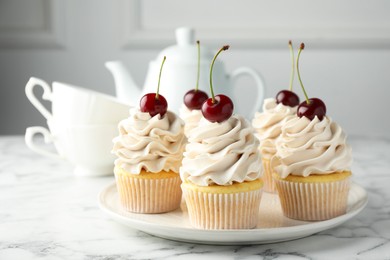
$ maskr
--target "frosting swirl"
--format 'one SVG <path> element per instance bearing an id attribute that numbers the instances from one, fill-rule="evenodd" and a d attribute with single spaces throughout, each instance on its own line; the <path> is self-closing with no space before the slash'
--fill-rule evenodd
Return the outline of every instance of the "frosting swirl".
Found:
<path id="1" fill-rule="evenodd" d="M 286 106 L 281 103 L 277 104 L 275 98 L 269 98 L 264 100 L 263 109 L 263 113 L 256 112 L 252 124 L 256 131 L 256 136 L 260 141 L 260 146 L 259 148 L 263 158 L 270 159 L 276 152 L 275 144 L 275 140 L 281 133 L 281 128 L 289 119 L 293 118 L 297 111 L 297 106 L 295 107 Z"/>
<path id="2" fill-rule="evenodd" d="M 158 114 L 152 118 L 148 113 L 141 112 L 139 109 L 131 108 L 129 118 L 123 120 L 118 124 L 119 135 L 113 139 L 114 145 L 112 152 L 119 157 L 115 162 L 115 166 L 119 166 L 129 173 L 138 174 L 144 169 L 149 172 L 157 173 L 163 171 L 172 171 L 178 173 L 181 163 L 186 140 L 183 127 L 184 122 L 173 113 L 169 111 L 165 114 L 163 118 Z"/>
<path id="3" fill-rule="evenodd" d="M 305 117 L 300 118 L 296 117 L 288 121 L 282 128 L 282 133 L 275 143 L 277 151 L 276 155 L 272 158 L 271 163 L 275 170 L 282 178 L 286 178 L 289 174 L 307 177 L 311 174 L 326 174 L 334 172 L 338 172 L 350 169 L 352 161 L 351 148 L 346 143 L 346 135 L 339 125 L 332 121 L 330 117 L 325 116 L 321 122 L 316 116 L 312 121 Z"/>
<path id="4" fill-rule="evenodd" d="M 250 124 L 242 116 L 234 115 L 227 120 L 221 123 L 212 123 L 202 117 L 197 127 L 191 132 L 184 156 L 182 167 L 180 169 L 180 174 L 183 181 L 188 181 L 200 186 L 206 186 L 214 184 L 221 185 L 230 185 L 234 182 L 238 182 L 251 181 L 260 178 L 261 172 L 261 165 L 260 154 L 258 148 L 259 142 L 254 135 L 254 130 Z"/>
<path id="5" fill-rule="evenodd" d="M 180 117 L 184 120 L 185 123 L 184 130 L 185 135 L 188 137 L 191 130 L 198 126 L 198 124 L 201 118 L 202 118 L 202 114 L 201 110 L 191 110 L 187 108 L 183 103 L 182 105 L 179 112 L 180 113 Z"/>

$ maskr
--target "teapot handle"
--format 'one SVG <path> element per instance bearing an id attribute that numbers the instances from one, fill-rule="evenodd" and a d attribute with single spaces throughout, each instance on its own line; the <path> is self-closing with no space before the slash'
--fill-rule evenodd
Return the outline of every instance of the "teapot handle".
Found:
<path id="1" fill-rule="evenodd" d="M 52 120 L 53 118 L 52 114 L 48 111 L 36 97 L 34 94 L 33 90 L 35 86 L 40 86 L 42 87 L 44 92 L 43 91 L 42 99 L 51 101 L 52 103 L 52 92 L 50 86 L 44 81 L 40 79 L 33 77 L 31 77 L 27 83 L 25 89 L 25 93 L 30 102 L 35 106 L 38 111 L 48 120 Z"/>
<path id="2" fill-rule="evenodd" d="M 33 127 L 29 127 L 26 129 L 25 138 L 25 142 L 28 148 L 37 153 L 45 156 L 57 159 L 62 159 L 62 157 L 55 153 L 46 150 L 38 146 L 34 143 L 34 136 L 37 134 L 42 134 L 44 138 L 44 142 L 47 144 L 54 143 L 55 139 L 53 135 L 49 132 L 49 130 L 43 127 L 37 126 Z"/>
<path id="3" fill-rule="evenodd" d="M 254 80 L 256 84 L 257 90 L 255 102 L 252 109 L 248 115 L 249 117 L 253 117 L 256 111 L 259 111 L 262 105 L 265 93 L 265 85 L 264 81 L 262 77 L 258 72 L 251 68 L 247 67 L 241 67 L 234 70 L 231 74 L 231 78 L 234 83 L 236 81 L 238 77 L 245 75 L 247 75 L 251 76 Z"/>

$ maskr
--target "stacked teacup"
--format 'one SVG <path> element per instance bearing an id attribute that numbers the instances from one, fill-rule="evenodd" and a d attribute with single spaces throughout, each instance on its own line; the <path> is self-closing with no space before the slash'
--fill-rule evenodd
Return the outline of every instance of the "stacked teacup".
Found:
<path id="1" fill-rule="evenodd" d="M 112 145 L 112 140 L 117 134 L 117 128 L 118 122 L 127 116 L 130 107 L 120 102 L 114 97 L 101 93 L 68 84 L 53 81 L 52 88 L 44 81 L 40 79 L 32 77 L 28 82 L 25 89 L 26 95 L 30 101 L 47 120 L 47 124 L 49 129 L 39 126 L 30 127 L 26 129 L 25 140 L 28 147 L 32 150 L 40 154 L 54 158 L 59 158 L 67 160 L 75 166 L 74 174 L 78 176 L 101 176 L 113 174 L 113 165 L 114 157 L 111 153 Z M 35 96 L 33 91 L 36 86 L 40 86 L 43 90 L 42 99 L 50 101 L 53 109 L 50 113 Z M 38 134 L 43 135 L 45 143 L 53 143 L 58 153 L 51 152 L 35 142 L 34 136 Z"/>

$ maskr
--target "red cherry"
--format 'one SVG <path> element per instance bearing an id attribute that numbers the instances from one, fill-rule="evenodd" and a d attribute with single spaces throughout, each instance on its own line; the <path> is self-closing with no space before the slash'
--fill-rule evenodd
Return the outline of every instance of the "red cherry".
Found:
<path id="1" fill-rule="evenodd" d="M 205 92 L 198 89 L 199 84 L 200 68 L 200 43 L 198 40 L 197 43 L 198 56 L 197 65 L 198 63 L 197 70 L 197 79 L 195 89 L 193 89 L 187 92 L 184 96 L 183 100 L 188 109 L 193 110 L 200 110 L 204 101 L 208 99 L 208 95 Z"/>
<path id="2" fill-rule="evenodd" d="M 203 104 L 202 107 L 202 113 L 205 118 L 209 121 L 213 123 L 217 122 L 220 123 L 230 118 L 233 113 L 234 107 L 232 100 L 227 96 L 222 94 L 214 96 L 214 103 L 212 98 L 207 99 Z"/>
<path id="3" fill-rule="evenodd" d="M 230 118 L 233 113 L 234 107 L 232 100 L 227 96 L 222 94 L 214 95 L 212 80 L 212 76 L 213 68 L 215 61 L 217 57 L 221 52 L 229 49 L 229 45 L 225 45 L 216 53 L 212 61 L 210 68 L 210 86 L 211 98 L 207 99 L 203 104 L 201 109 L 204 117 L 209 121 L 213 123 L 217 122 L 220 123 Z"/>
<path id="4" fill-rule="evenodd" d="M 301 43 L 298 53 L 297 62 L 297 73 L 300 84 L 306 99 L 306 101 L 302 102 L 298 107 L 297 112 L 297 116 L 301 117 L 304 116 L 308 118 L 310 120 L 312 120 L 317 116 L 320 121 L 323 119 L 326 114 L 326 108 L 325 104 L 321 99 L 315 98 L 311 98 L 309 99 L 304 87 L 300 76 L 299 67 L 299 61 L 300 55 L 302 51 L 305 47 L 304 43 Z"/>
<path id="5" fill-rule="evenodd" d="M 150 93 L 146 94 L 141 98 L 140 103 L 140 110 L 143 112 L 147 112 L 149 113 L 151 117 L 153 117 L 158 114 L 162 117 L 164 116 L 167 111 L 167 109 L 168 105 L 166 100 L 163 96 L 159 94 L 160 83 L 163 66 L 165 62 L 166 58 L 166 56 L 164 56 L 160 69 L 157 88 L 157 92 L 155 93 Z"/>
<path id="6" fill-rule="evenodd" d="M 292 64 L 291 71 L 290 82 L 290 86 L 289 90 L 282 90 L 276 94 L 276 102 L 277 104 L 281 103 L 286 106 L 294 107 L 298 105 L 299 105 L 299 97 L 292 91 L 294 78 L 294 54 L 291 39 L 288 44 L 289 46 Z"/>
<path id="7" fill-rule="evenodd" d="M 286 106 L 294 107 L 298 105 L 299 105 L 299 97 L 293 92 L 289 90 L 281 90 L 276 96 L 276 102 L 277 104 L 281 103 Z"/>
<path id="8" fill-rule="evenodd" d="M 298 106 L 297 113 L 298 116 L 301 117 L 306 116 L 309 120 L 313 120 L 316 115 L 320 121 L 321 121 L 326 114 L 326 106 L 324 102 L 320 99 L 316 98 L 310 98 L 308 101 L 310 102 L 304 101 Z"/>
<path id="9" fill-rule="evenodd" d="M 187 107 L 188 109 L 193 110 L 200 110 L 204 101 L 208 99 L 208 95 L 204 91 L 192 89 L 186 93 L 183 99 L 184 103 Z"/>
<path id="10" fill-rule="evenodd" d="M 160 114 L 162 118 L 165 114 L 166 114 L 168 106 L 166 99 L 161 95 L 156 96 L 156 93 L 148 93 L 143 96 L 140 101 L 140 110 L 143 112 L 147 112 L 149 113 L 151 117 L 153 117 L 158 114 Z"/>

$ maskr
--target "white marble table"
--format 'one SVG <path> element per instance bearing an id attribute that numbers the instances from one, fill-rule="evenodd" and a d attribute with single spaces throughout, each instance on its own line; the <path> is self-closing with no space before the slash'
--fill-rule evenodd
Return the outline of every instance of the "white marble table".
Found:
<path id="1" fill-rule="evenodd" d="M 339 227 L 305 238 L 281 243 L 247 246 L 221 246 L 201 245 L 177 242 L 161 239 L 121 225 L 113 221 L 98 208 L 97 195 L 100 190 L 114 181 L 113 177 L 85 179 L 72 177 L 72 166 L 64 162 L 46 158 L 32 152 L 25 146 L 23 137 L 0 137 L 0 259 L 197 259 L 201 256 L 205 259 L 390 259 L 390 140 L 363 138 L 349 138 L 354 151 L 353 180 L 365 188 L 369 195 L 368 205 L 360 214 Z"/>

